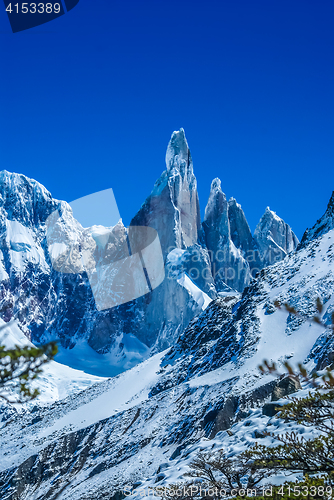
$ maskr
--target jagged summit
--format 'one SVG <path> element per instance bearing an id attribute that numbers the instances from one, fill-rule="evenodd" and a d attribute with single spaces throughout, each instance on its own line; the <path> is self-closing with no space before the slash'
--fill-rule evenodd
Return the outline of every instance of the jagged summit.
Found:
<path id="1" fill-rule="evenodd" d="M 166 153 L 166 169 L 156 182 L 153 190 L 131 222 L 131 225 L 143 225 L 155 228 L 159 235 L 163 251 L 168 253 L 168 249 L 174 247 L 184 249 L 198 242 L 200 227 L 200 213 L 196 179 L 193 170 L 193 165 L 190 152 L 184 131 L 180 129 L 172 134 Z"/>
<path id="2" fill-rule="evenodd" d="M 45 221 L 46 219 L 55 208 L 59 202 L 53 199 L 49 191 L 41 184 L 35 180 L 29 178 L 23 174 L 13 173 L 4 170 L 0 172 L 0 207 L 6 211 L 6 216 L 11 220 L 16 220 L 22 223 L 26 223 L 30 225 L 38 224 Z"/>
<path id="3" fill-rule="evenodd" d="M 212 299 L 216 294 L 210 269 L 210 263 L 207 250 L 200 245 L 201 229 L 200 212 L 196 178 L 193 172 L 193 165 L 184 129 L 172 133 L 166 152 L 166 169 L 155 184 L 153 190 L 131 222 L 131 225 L 152 227 L 157 231 L 166 265 L 166 277 L 163 283 L 149 295 L 147 300 L 139 299 L 135 306 L 136 311 L 132 329 L 141 340 L 157 351 L 169 346 L 194 316 L 201 311 L 202 306 L 209 300 L 208 293 Z M 150 334 L 146 326 L 150 324 Z M 145 316 L 145 323 L 141 320 Z"/>
<path id="4" fill-rule="evenodd" d="M 10 172 L 6 170 L 2 170 L 0 173 L 0 181 L 1 195 L 7 195 L 16 191 L 24 189 L 29 189 L 31 193 L 33 191 L 38 194 L 42 194 L 46 199 L 52 199 L 52 195 L 42 184 L 35 180 L 26 176 L 26 175 L 13 172 Z M 6 189 L 6 192 L 3 191 Z"/>
<path id="5" fill-rule="evenodd" d="M 221 182 L 218 177 L 212 181 L 210 193 L 205 212 L 203 227 L 205 242 L 210 254 L 212 272 L 218 292 L 224 291 L 226 285 L 237 291 L 242 291 L 249 282 L 251 277 L 248 263 L 243 256 L 243 245 L 240 243 L 247 239 L 249 228 L 246 219 L 240 206 L 234 201 L 227 202 L 226 197 L 221 188 Z"/>
<path id="6" fill-rule="evenodd" d="M 306 230 L 303 236 L 300 244 L 300 248 L 304 247 L 306 243 L 325 234 L 329 231 L 334 228 L 334 190 L 328 203 L 327 208 L 324 214 L 315 224 L 312 228 Z"/>
<path id="7" fill-rule="evenodd" d="M 213 180 L 211 184 L 211 191 L 216 190 L 216 189 L 221 190 L 221 181 L 218 177 L 214 179 Z"/>
<path id="8" fill-rule="evenodd" d="M 245 215 L 240 204 L 238 204 L 235 198 L 230 198 L 228 204 L 229 214 L 229 218 L 231 237 L 233 242 L 237 248 L 241 248 L 244 253 L 248 252 L 253 248 L 252 239 L 252 234 Z"/>
<path id="9" fill-rule="evenodd" d="M 215 219 L 223 213 L 226 208 L 227 201 L 226 196 L 223 192 L 221 188 L 221 181 L 219 178 L 215 178 L 212 182 L 208 201 L 205 210 L 204 220 L 203 223 L 207 226 L 215 224 Z"/>
<path id="10" fill-rule="evenodd" d="M 218 292 L 222 289 L 225 284 L 238 291 L 242 291 L 249 283 L 252 276 L 254 277 L 259 270 L 282 259 L 291 251 L 295 250 L 298 244 L 298 240 L 288 225 L 274 212 L 267 207 L 253 235 L 250 229 L 245 215 L 240 204 L 233 197 L 227 202 L 226 197 L 221 188 L 221 182 L 219 178 L 215 178 L 212 182 L 203 224 L 206 245 L 211 255 L 212 272 Z"/>
<path id="11" fill-rule="evenodd" d="M 264 213 L 260 219 L 258 226 L 264 223 L 264 221 L 269 220 L 271 221 L 275 219 L 276 220 L 279 222 L 279 221 L 283 221 L 284 222 L 273 210 L 271 210 L 269 206 L 267 206 Z"/>
<path id="12" fill-rule="evenodd" d="M 289 225 L 274 212 L 267 207 L 254 232 L 254 238 L 262 254 L 269 251 L 274 254 L 270 257 L 270 263 L 273 263 L 284 258 L 287 253 L 295 250 L 299 242 L 298 239 L 291 229 Z"/>
<path id="13" fill-rule="evenodd" d="M 193 172 L 193 165 L 190 151 L 188 145 L 184 130 L 182 127 L 179 131 L 174 131 L 169 142 L 166 153 L 166 167 L 168 173 L 172 173 L 174 168 L 181 173 L 182 177 L 186 173 L 191 175 Z"/>

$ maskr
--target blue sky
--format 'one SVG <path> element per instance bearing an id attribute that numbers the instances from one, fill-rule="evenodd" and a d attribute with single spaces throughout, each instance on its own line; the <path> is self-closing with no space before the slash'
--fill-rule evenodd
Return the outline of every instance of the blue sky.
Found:
<path id="1" fill-rule="evenodd" d="M 42 26 L 12 35 L 4 7 L 0 12 L 1 67 L 0 126 L 0 147 L 1 169 L 23 173 L 43 183 L 56 198 L 70 201 L 103 189 L 113 188 L 123 221 L 128 223 L 148 194 L 163 170 L 166 147 L 172 131 L 184 127 L 191 150 L 199 189 L 201 209 L 204 213 L 212 179 L 218 176 L 228 197 L 233 196 L 242 205 L 252 230 L 268 205 L 290 224 L 299 237 L 324 211 L 334 186 L 333 162 L 334 158 L 334 33 L 333 24 L 334 2 L 325 0 L 271 0 L 82 0 L 70 13 Z"/>

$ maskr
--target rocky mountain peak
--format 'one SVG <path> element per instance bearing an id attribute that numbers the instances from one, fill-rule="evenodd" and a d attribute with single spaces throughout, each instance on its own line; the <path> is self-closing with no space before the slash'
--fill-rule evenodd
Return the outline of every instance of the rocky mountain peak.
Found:
<path id="1" fill-rule="evenodd" d="M 221 189 L 221 180 L 217 178 L 212 181 L 210 193 L 205 212 L 203 227 L 206 245 L 209 251 L 211 262 L 212 272 L 218 292 L 224 292 L 227 286 L 235 290 L 242 291 L 249 282 L 250 278 L 249 266 L 243 256 L 243 250 L 241 241 L 248 241 L 248 230 L 250 235 L 250 242 L 251 244 L 252 238 L 248 225 L 240 205 L 233 199 L 227 202 L 226 196 Z"/>
<path id="2" fill-rule="evenodd" d="M 185 133 L 183 127 L 178 131 L 174 131 L 169 142 L 166 153 L 166 166 L 168 174 L 172 174 L 174 169 L 181 173 L 182 177 L 193 174 L 193 165 L 190 152 L 186 138 Z"/>
<path id="3" fill-rule="evenodd" d="M 166 153 L 166 169 L 157 181 L 150 196 L 146 200 L 139 211 L 133 219 L 130 225 L 140 225 L 153 227 L 158 232 L 164 254 L 173 247 L 180 248 L 186 248 L 197 243 L 200 229 L 200 213 L 196 179 L 193 170 L 193 165 L 190 152 L 184 131 L 180 129 L 172 134 Z"/>
<path id="4" fill-rule="evenodd" d="M 213 224 L 217 224 L 217 219 L 227 218 L 227 201 L 226 196 L 223 192 L 221 188 L 221 181 L 219 178 L 215 178 L 212 182 L 208 202 L 205 209 L 204 223 L 207 227 Z"/>
<path id="5" fill-rule="evenodd" d="M 306 230 L 303 236 L 300 244 L 300 248 L 305 246 L 305 244 L 316 238 L 325 234 L 329 231 L 334 228 L 334 190 L 333 192 L 327 206 L 327 208 L 324 214 L 321 218 L 317 220 L 316 224 L 310 229 Z"/>
<path id="6" fill-rule="evenodd" d="M 253 240 L 251 231 L 244 213 L 240 204 L 238 204 L 235 198 L 230 198 L 228 204 L 228 208 L 231 238 L 234 244 L 237 248 L 241 248 L 243 252 L 247 252 L 252 249 L 253 245 Z"/>
<path id="7" fill-rule="evenodd" d="M 277 215 L 274 211 L 271 210 L 269 206 L 267 206 L 264 213 L 261 217 L 259 223 L 258 223 L 254 232 L 254 236 L 258 236 L 266 238 L 269 234 L 273 226 L 282 226 L 286 223 L 279 217 Z"/>
<path id="8" fill-rule="evenodd" d="M 1 206 L 5 211 L 7 217 L 11 220 L 15 220 L 28 226 L 44 223 L 47 218 L 57 205 L 58 201 L 53 199 L 49 191 L 40 183 L 21 174 L 13 173 L 4 170 L 0 172 L 0 202 Z"/>
<path id="9" fill-rule="evenodd" d="M 268 265 L 272 264 L 284 258 L 287 253 L 294 251 L 297 247 L 299 241 L 288 224 L 273 211 L 268 206 L 266 209 L 257 226 L 254 232 L 254 240 L 259 250 L 260 260 L 262 260 Z"/>
<path id="10" fill-rule="evenodd" d="M 284 258 L 286 254 L 296 249 L 298 240 L 289 226 L 273 211 L 267 207 L 257 226 L 253 236 L 244 213 L 240 204 L 233 197 L 227 202 L 226 197 L 221 188 L 221 180 L 217 178 L 212 181 L 210 193 L 205 212 L 203 226 L 205 241 L 211 257 L 212 272 L 218 291 L 223 291 L 225 284 L 238 291 L 242 291 L 249 283 L 252 275 L 254 277 L 259 270 Z"/>
<path id="11" fill-rule="evenodd" d="M 221 181 L 218 177 L 212 180 L 211 187 L 210 191 L 213 192 L 217 191 L 222 192 L 221 185 Z"/>

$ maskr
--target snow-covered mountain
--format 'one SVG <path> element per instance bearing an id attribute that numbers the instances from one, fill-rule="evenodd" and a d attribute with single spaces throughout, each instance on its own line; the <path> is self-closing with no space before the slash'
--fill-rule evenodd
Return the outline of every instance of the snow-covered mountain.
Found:
<path id="1" fill-rule="evenodd" d="M 1 462 L 0 485 L 1 498 L 23 500 L 33 499 L 90 500 L 121 498 L 122 487 L 129 486 L 143 492 L 146 486 L 163 486 L 181 480 L 191 461 L 199 450 L 214 450 L 222 447 L 232 456 L 259 440 L 264 444 L 274 444 L 274 438 L 265 435 L 263 431 L 283 430 L 284 423 L 269 416 L 261 407 L 269 401 L 278 381 L 268 375 L 260 375 L 257 367 L 265 358 L 280 363 L 287 359 L 292 365 L 303 361 L 309 370 L 326 366 L 331 362 L 334 346 L 333 331 L 308 320 L 316 311 L 315 302 L 319 296 L 324 304 L 321 320 L 328 325 L 334 306 L 334 228 L 326 232 L 309 240 L 298 250 L 287 255 L 284 260 L 263 269 L 244 291 L 242 297 L 237 292 L 222 295 L 211 301 L 198 317 L 193 319 L 170 348 L 153 356 L 129 370 L 42 409 L 36 404 L 35 408 L 20 415 L 3 416 L 1 434 Z M 274 300 L 288 302 L 301 312 L 299 317 L 275 308 Z M 175 259 L 182 257 L 184 249 L 178 248 Z"/>
<path id="2" fill-rule="evenodd" d="M 151 193 L 131 222 L 131 227 L 146 226 L 154 228 L 159 235 L 165 267 L 165 278 L 159 286 L 134 300 L 106 309 L 96 307 L 87 268 L 82 267 L 82 249 L 78 242 L 84 240 L 90 245 L 95 262 L 103 264 L 106 251 L 109 258 L 117 258 L 127 246 L 128 230 L 121 222 L 110 228 L 99 226 L 84 228 L 74 219 L 71 207 L 67 203 L 55 200 L 43 186 L 25 176 L 4 171 L 0 173 L 0 315 L 5 322 L 15 318 L 24 334 L 35 343 L 58 339 L 60 344 L 59 360 L 73 367 L 101 376 L 112 376 L 132 367 L 149 356 L 171 346 L 192 320 L 202 312 L 217 296 L 217 292 L 234 295 L 250 283 L 251 274 L 274 262 L 268 257 L 272 248 L 279 249 L 279 259 L 294 249 L 297 241 L 289 227 L 271 211 L 266 211 L 253 237 L 241 207 L 232 198 L 228 203 L 217 178 L 213 183 L 203 225 L 201 225 L 197 185 L 191 156 L 184 130 L 173 132 L 166 154 L 166 169 L 157 181 Z M 62 252 L 64 238 L 76 249 L 65 258 Z M 57 213 L 57 222 L 50 228 L 49 220 Z M 93 291 L 100 293 L 98 281 Z M 106 286 L 105 281 L 101 289 L 105 294 Z"/>
<path id="3" fill-rule="evenodd" d="M 209 199 L 205 211 L 203 226 L 205 242 L 210 255 L 212 273 L 215 283 L 218 292 L 226 290 L 226 285 L 235 290 L 242 292 L 256 274 L 260 270 L 281 260 L 289 253 L 295 250 L 299 242 L 289 225 L 267 207 L 256 228 L 253 236 L 240 204 L 232 197 L 228 202 L 221 188 L 221 180 L 217 178 L 212 181 Z"/>
<path id="4" fill-rule="evenodd" d="M 330 230 L 334 228 L 334 190 L 328 203 L 327 208 L 324 214 L 315 224 L 311 229 L 307 229 L 304 234 L 301 241 L 301 246 L 303 246 L 307 243 L 313 239 L 326 233 Z"/>

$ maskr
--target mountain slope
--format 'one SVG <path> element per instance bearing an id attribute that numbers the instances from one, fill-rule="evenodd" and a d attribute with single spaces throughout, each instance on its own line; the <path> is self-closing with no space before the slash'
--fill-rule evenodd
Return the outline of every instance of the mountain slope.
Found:
<path id="1" fill-rule="evenodd" d="M 271 376 L 261 376 L 257 368 L 264 358 L 280 363 L 289 358 L 289 363 L 305 362 L 308 368 L 323 367 L 334 348 L 333 332 L 307 320 L 315 311 L 315 299 L 320 296 L 324 304 L 322 318 L 328 325 L 334 305 L 334 230 L 330 230 L 273 266 L 263 269 L 245 290 L 241 299 L 237 294 L 219 298 L 211 302 L 197 319 L 193 320 L 181 335 L 174 346 L 113 379 L 94 386 L 73 397 L 51 406 L 4 422 L 5 427 L 1 432 L 1 444 L 3 455 L 0 491 L 4 499 L 50 498 L 78 500 L 106 498 L 111 500 L 116 492 L 126 485 L 164 485 L 179 479 L 198 450 L 225 447 L 230 454 L 236 453 L 258 440 L 254 431 L 275 429 L 275 421 L 261 413 L 261 407 L 270 397 L 276 382 Z M 300 311 L 302 317 L 293 316 L 274 307 L 274 300 L 287 301 Z M 232 426 L 234 435 L 230 437 L 225 431 Z M 274 443 L 273 438 L 265 438 L 267 444 Z"/>
<path id="2" fill-rule="evenodd" d="M 315 224 L 311 229 L 307 229 L 304 234 L 301 241 L 301 246 L 303 246 L 310 241 L 316 238 L 325 234 L 329 231 L 334 228 L 334 190 L 328 203 L 327 208 L 324 214 Z"/>

